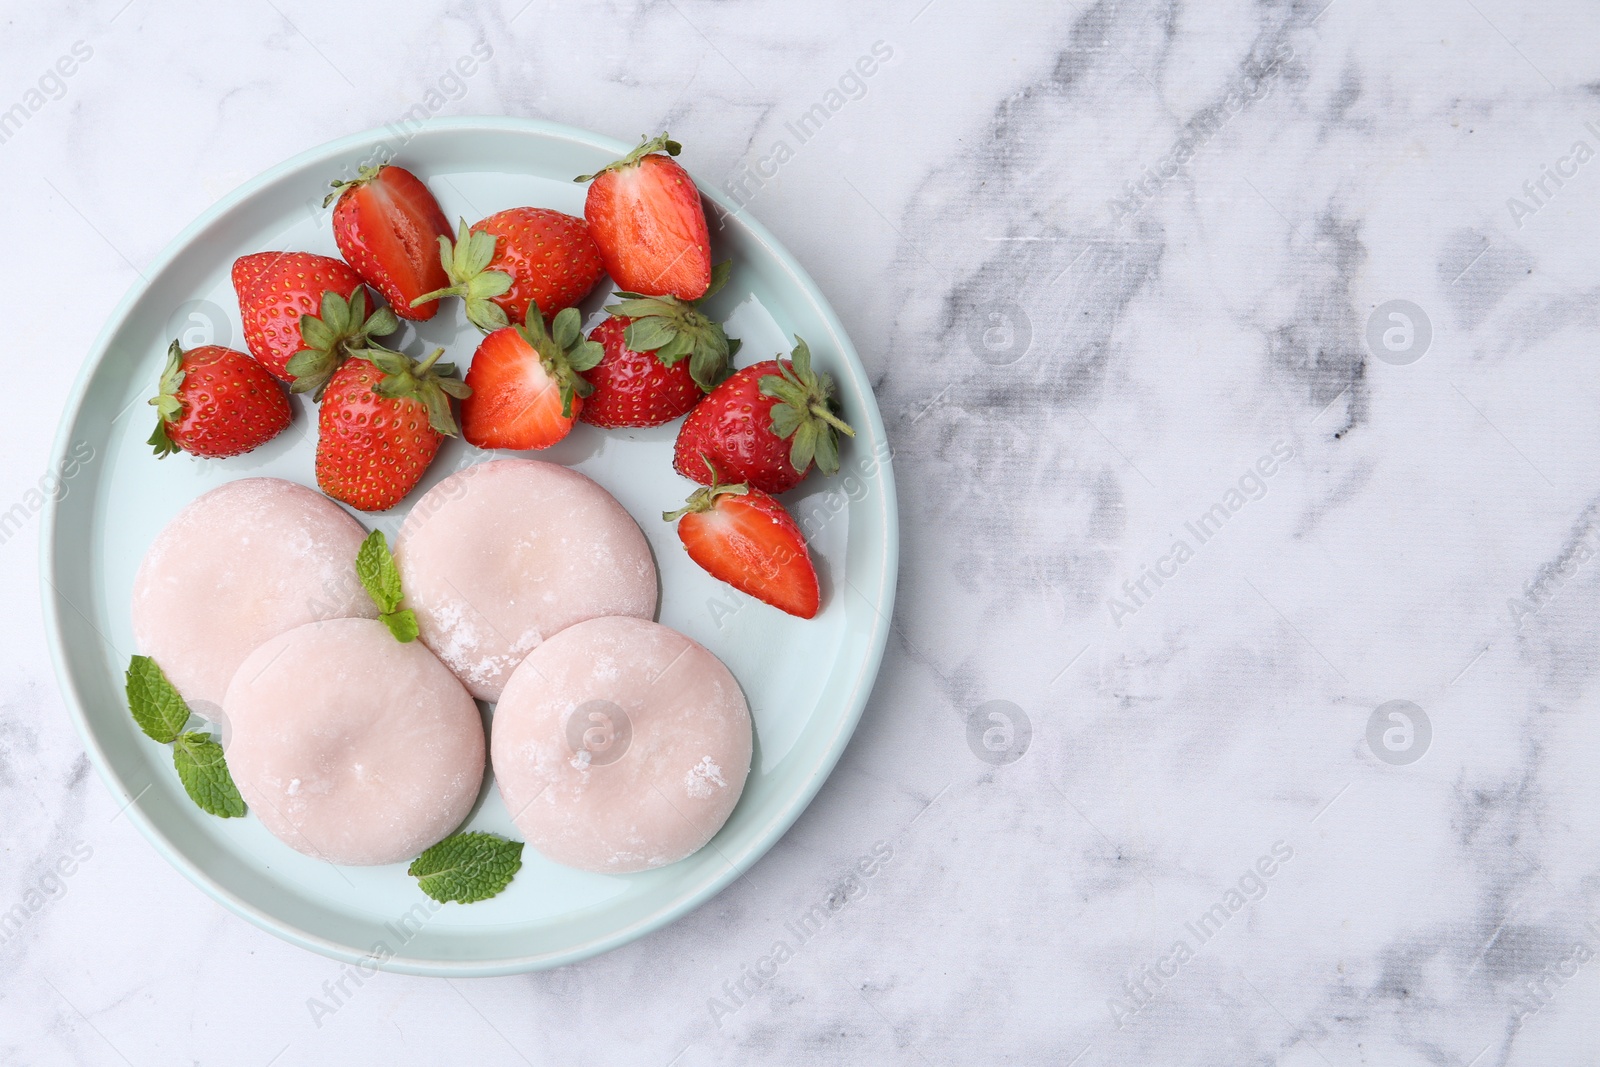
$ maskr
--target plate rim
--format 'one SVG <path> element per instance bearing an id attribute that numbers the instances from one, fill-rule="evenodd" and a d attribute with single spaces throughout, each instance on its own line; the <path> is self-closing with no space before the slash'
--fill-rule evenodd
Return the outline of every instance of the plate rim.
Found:
<path id="1" fill-rule="evenodd" d="M 879 466 L 885 536 L 881 552 L 882 576 L 870 606 L 878 617 L 861 669 L 851 688 L 848 708 L 807 780 L 774 814 L 740 854 L 726 857 L 730 867 L 695 891 L 633 923 L 559 951 L 487 960 L 444 960 L 396 954 L 383 959 L 301 929 L 234 895 L 178 849 L 142 810 L 117 777 L 84 712 L 84 703 L 68 665 L 55 584 L 58 499 L 48 495 L 40 524 L 40 591 L 47 642 L 62 699 L 99 777 L 161 857 L 227 910 L 286 942 L 345 963 L 364 962 L 390 972 L 424 976 L 457 977 L 505 976 L 575 963 L 625 945 L 682 918 L 716 896 L 763 857 L 790 829 L 831 775 L 855 731 L 878 677 L 892 622 L 899 561 L 898 508 L 891 447 Z M 227 212 L 292 171 L 359 147 L 372 146 L 396 134 L 389 124 L 340 137 L 300 152 L 256 175 L 207 207 L 159 251 L 109 314 L 90 347 L 67 396 L 51 451 L 52 470 L 63 462 L 92 381 L 107 356 L 110 343 L 154 278 L 187 250 L 198 234 Z M 867 379 L 866 369 L 835 310 L 805 268 L 755 217 L 733 205 L 716 186 L 696 181 L 701 194 L 729 215 L 740 215 L 742 225 L 769 250 L 810 299 L 841 344 L 840 355 Z M 622 156 L 635 146 L 604 135 L 548 120 L 502 116 L 430 117 L 408 131 L 407 144 L 420 132 L 433 130 L 494 131 L 564 139 Z M 863 414 L 878 438 L 888 445 L 888 436 L 870 382 Z"/>

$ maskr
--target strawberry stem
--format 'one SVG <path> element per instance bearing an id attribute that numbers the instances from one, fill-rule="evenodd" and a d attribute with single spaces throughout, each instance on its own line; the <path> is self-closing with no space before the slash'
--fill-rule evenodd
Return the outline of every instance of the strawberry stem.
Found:
<path id="1" fill-rule="evenodd" d="M 409 307 L 416 308 L 427 302 L 453 296 L 462 296 L 466 294 L 468 288 L 464 285 L 453 285 L 424 294 L 411 301 Z"/>
<path id="2" fill-rule="evenodd" d="M 681 150 L 681 144 L 670 139 L 668 133 L 664 132 L 653 138 L 641 136 L 641 144 L 626 155 L 601 168 L 592 174 L 581 175 L 573 179 L 577 183 L 587 182 L 609 171 L 619 171 L 637 165 L 641 159 L 648 155 L 663 151 L 670 156 L 677 156 Z"/>
<path id="3" fill-rule="evenodd" d="M 430 370 L 433 366 L 445 352 L 444 347 L 439 347 L 416 367 L 413 372 L 416 376 L 420 377 Z"/>
<path id="4" fill-rule="evenodd" d="M 809 409 L 811 413 L 822 419 L 837 430 L 852 438 L 855 436 L 853 428 L 822 405 L 812 404 Z"/>
<path id="5" fill-rule="evenodd" d="M 373 165 L 362 166 L 358 169 L 357 176 L 353 179 L 337 179 L 330 183 L 332 190 L 323 200 L 323 207 L 327 208 L 348 189 L 352 189 L 373 181 L 388 164 L 387 159 Z"/>

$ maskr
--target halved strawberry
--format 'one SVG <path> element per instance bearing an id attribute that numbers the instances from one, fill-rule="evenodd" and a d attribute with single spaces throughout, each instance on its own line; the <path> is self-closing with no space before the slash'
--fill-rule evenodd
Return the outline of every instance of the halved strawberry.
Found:
<path id="1" fill-rule="evenodd" d="M 331 293 L 348 302 L 361 287 L 361 277 L 342 260 L 306 252 L 263 252 L 239 257 L 231 268 L 231 281 L 238 297 L 247 348 L 257 361 L 280 380 L 293 383 L 295 375 L 287 368 L 292 358 L 303 349 L 314 347 L 303 338 L 302 317 L 320 315 L 325 294 Z M 375 329 L 374 334 L 389 332 Z"/>
<path id="2" fill-rule="evenodd" d="M 744 484 L 723 485 L 713 480 L 711 485 L 694 491 L 683 509 L 663 514 L 666 521 L 677 521 L 679 537 L 691 558 L 712 576 L 789 614 L 808 619 L 816 615 L 820 605 L 819 583 L 801 530 L 777 499 Z"/>
<path id="3" fill-rule="evenodd" d="M 798 485 L 814 463 L 825 475 L 837 472 L 839 465 L 837 433 L 853 436 L 855 432 L 837 415 L 833 382 L 828 374 L 813 372 L 808 345 L 798 336 L 790 358 L 767 361 L 738 370 L 692 410 L 680 429 L 675 445 L 674 464 L 680 474 L 707 485 L 715 478 L 741 480 L 767 493 L 781 493 Z"/>
<path id="4" fill-rule="evenodd" d="M 223 458 L 248 452 L 272 439 L 289 425 L 293 413 L 281 386 L 262 366 L 245 353 L 219 346 L 203 346 L 184 351 L 175 339 L 169 349 L 157 396 L 148 402 L 158 409 L 158 425 L 148 441 L 159 459 L 180 450 L 204 457 Z"/>
<path id="5" fill-rule="evenodd" d="M 605 308 L 612 317 L 596 326 L 589 337 L 603 346 L 605 354 L 597 366 L 583 375 L 595 388 L 582 407 L 582 420 L 604 427 L 644 427 L 658 425 L 685 414 L 727 376 L 729 359 L 739 350 L 740 341 L 728 339 L 721 325 L 702 313 L 699 306 L 726 282 L 730 265 L 727 261 L 714 268 L 712 284 L 700 301 L 689 302 L 673 297 L 648 297 L 622 292 L 623 302 Z"/>
<path id="6" fill-rule="evenodd" d="M 449 284 L 439 257 L 437 238 L 450 236 L 448 221 L 427 186 L 407 169 L 383 163 L 374 167 L 361 167 L 355 180 L 331 182 L 335 191 L 325 199 L 324 206 L 337 199 L 332 220 L 335 239 L 342 255 L 364 280 L 377 289 L 403 319 L 430 320 L 438 309 L 437 299 L 412 305 L 419 297 Z"/>
<path id="7" fill-rule="evenodd" d="M 678 154 L 682 147 L 663 133 L 592 175 L 579 176 L 575 181 L 591 181 L 584 213 L 608 273 L 621 289 L 647 295 L 673 295 L 685 301 L 700 298 L 710 285 L 712 265 L 708 229 L 698 188 L 685 170 L 670 157 Z"/>
<path id="8" fill-rule="evenodd" d="M 526 319 L 529 303 L 537 303 L 548 320 L 564 308 L 578 304 L 604 274 L 600 254 L 585 220 L 546 208 L 518 207 L 496 213 L 469 227 L 463 219 L 454 245 L 446 237 L 439 240 L 440 260 L 451 284 L 418 298 L 418 302 L 454 295 L 464 297 L 467 318 L 486 333 Z"/>
<path id="9" fill-rule="evenodd" d="M 398 504 L 421 479 L 445 436 L 457 433 L 448 398 L 469 396 L 471 390 L 454 376 L 454 366 L 436 362 L 445 350 L 441 348 L 420 363 L 392 350 L 370 349 L 356 354 L 333 374 L 319 412 L 316 470 L 317 483 L 324 493 L 364 511 L 384 511 Z"/>
<path id="10" fill-rule="evenodd" d="M 579 311 L 568 307 L 556 315 L 548 333 L 537 305 L 531 305 L 525 326 L 508 326 L 486 335 L 474 356 L 465 380 L 473 392 L 462 404 L 463 437 L 479 448 L 544 449 L 568 435 L 592 386 L 578 373 L 595 367 L 602 355 L 601 345 L 582 338 Z"/>

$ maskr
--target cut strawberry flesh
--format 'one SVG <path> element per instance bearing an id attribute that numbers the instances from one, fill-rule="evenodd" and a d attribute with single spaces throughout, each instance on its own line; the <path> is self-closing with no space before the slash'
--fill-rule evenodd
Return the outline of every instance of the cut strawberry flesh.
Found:
<path id="1" fill-rule="evenodd" d="M 480 448 L 545 449 L 565 437 L 571 428 L 582 405 L 582 398 L 574 396 L 572 417 L 563 416 L 559 385 L 546 371 L 536 352 L 511 327 L 491 333 L 480 345 L 465 379 L 474 392 L 462 402 L 462 433 L 468 442 Z"/>
<path id="2" fill-rule="evenodd" d="M 709 235 L 696 186 L 679 165 L 665 156 L 650 155 L 634 166 L 600 175 L 592 185 L 585 211 L 608 273 L 626 290 L 658 295 L 671 294 L 690 301 L 704 294 L 710 279 Z"/>
<path id="3" fill-rule="evenodd" d="M 438 235 L 450 235 L 449 224 L 431 194 L 417 180 L 391 179 L 393 168 L 388 168 L 380 178 L 362 187 L 354 194 L 363 201 L 359 206 L 367 224 L 362 227 L 372 252 L 387 268 L 407 307 L 418 296 L 450 285 L 441 262 L 437 242 Z M 437 305 L 436 300 L 413 310 L 430 317 Z"/>
<path id="4" fill-rule="evenodd" d="M 781 520 L 746 497 L 721 496 L 711 511 L 686 514 L 679 522 L 678 533 L 690 557 L 713 576 L 758 599 L 800 618 L 814 618 L 820 606 L 820 592 L 816 574 L 798 530 L 789 519 Z"/>

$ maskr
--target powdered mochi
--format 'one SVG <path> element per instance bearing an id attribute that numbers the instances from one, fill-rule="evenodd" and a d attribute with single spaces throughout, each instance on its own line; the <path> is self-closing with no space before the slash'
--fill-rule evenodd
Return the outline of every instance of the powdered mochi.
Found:
<path id="1" fill-rule="evenodd" d="M 132 594 L 132 623 L 138 649 L 154 659 L 181 694 L 201 714 L 212 718 L 239 664 L 265 641 L 315 619 L 376 615 L 376 609 L 358 582 L 354 560 L 365 533 L 361 525 L 325 496 L 303 486 L 276 478 L 249 478 L 226 483 L 191 502 L 158 534 L 137 571 Z"/>
<path id="2" fill-rule="evenodd" d="M 486 745 L 478 707 L 454 676 L 421 643 L 399 643 L 381 623 L 361 618 L 310 623 L 268 641 L 245 660 L 225 695 L 225 750 L 229 768 L 243 799 L 269 831 L 296 850 L 343 866 L 406 862 L 451 833 L 468 816 L 482 785 Z"/>
<path id="3" fill-rule="evenodd" d="M 417 613 L 422 639 L 480 700 L 497 701 L 513 669 L 543 640 L 575 623 L 602 616 L 653 617 L 658 589 L 654 564 L 644 534 L 618 501 L 588 477 L 558 464 L 528 460 L 498 460 L 472 466 L 446 478 L 415 503 L 394 545 L 408 606 Z"/>
<path id="4" fill-rule="evenodd" d="M 494 714 L 491 763 L 507 809 L 529 844 L 550 859 L 574 868 L 607 873 L 636 872 L 678 861 L 700 849 L 724 825 L 744 787 L 752 755 L 752 718 L 736 680 L 715 656 L 685 635 L 650 621 L 615 616 L 580 623 L 558 633 L 530 653 L 512 675 Z"/>

